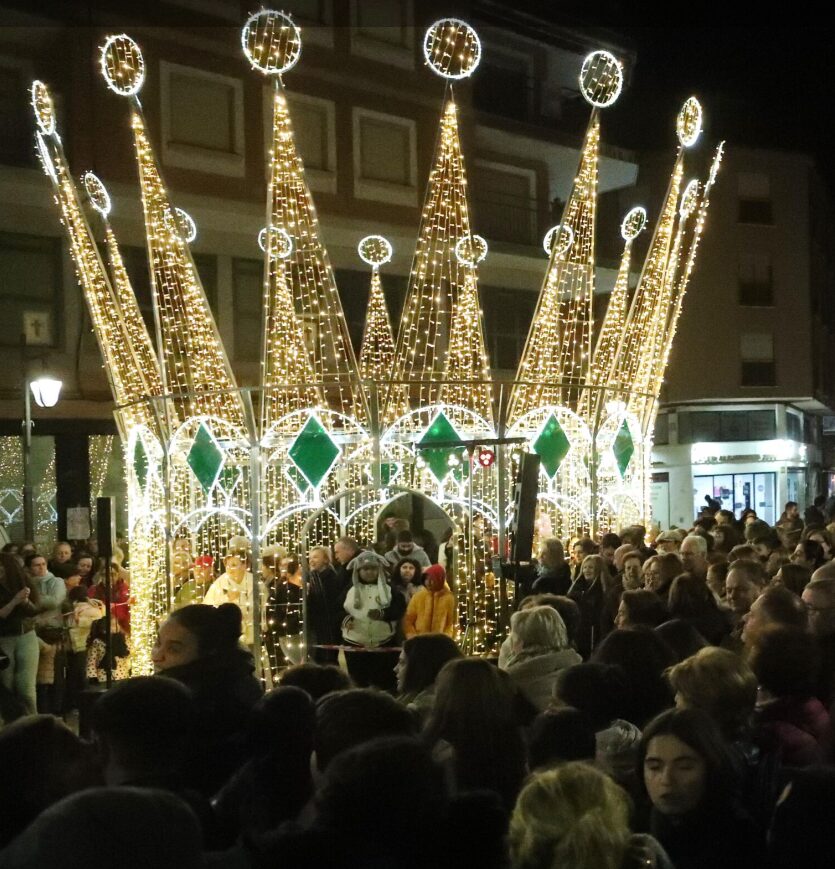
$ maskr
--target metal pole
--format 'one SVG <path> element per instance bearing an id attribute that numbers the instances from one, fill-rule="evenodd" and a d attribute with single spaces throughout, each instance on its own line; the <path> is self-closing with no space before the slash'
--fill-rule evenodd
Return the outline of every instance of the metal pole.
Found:
<path id="1" fill-rule="evenodd" d="M 251 512 L 251 567 L 253 579 L 252 597 L 253 639 L 253 648 L 255 659 L 256 673 L 261 679 L 265 678 L 262 656 L 261 610 L 262 606 L 260 588 L 261 567 L 260 556 L 261 485 L 260 446 L 258 442 L 252 441 L 250 448 L 250 476 Z"/>
<path id="2" fill-rule="evenodd" d="M 30 384 L 27 376 L 24 381 L 24 418 L 22 435 L 23 439 L 23 467 L 24 481 L 23 485 L 24 527 L 24 537 L 26 542 L 34 541 L 34 510 L 31 465 L 31 436 L 32 432 Z"/>

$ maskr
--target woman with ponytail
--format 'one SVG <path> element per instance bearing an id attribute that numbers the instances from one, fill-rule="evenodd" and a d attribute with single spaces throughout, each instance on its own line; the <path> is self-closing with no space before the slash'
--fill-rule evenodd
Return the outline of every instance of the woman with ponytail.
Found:
<path id="1" fill-rule="evenodd" d="M 156 673 L 179 681 L 191 690 L 196 699 L 201 730 L 196 736 L 196 746 L 204 759 L 211 758 L 210 763 L 203 763 L 193 784 L 208 793 L 214 793 L 245 759 L 244 734 L 250 711 L 263 693 L 262 686 L 255 676 L 252 655 L 239 643 L 243 628 L 241 611 L 235 604 L 226 603 L 216 608 L 208 605 L 189 605 L 173 612 L 161 627 L 152 654 Z"/>

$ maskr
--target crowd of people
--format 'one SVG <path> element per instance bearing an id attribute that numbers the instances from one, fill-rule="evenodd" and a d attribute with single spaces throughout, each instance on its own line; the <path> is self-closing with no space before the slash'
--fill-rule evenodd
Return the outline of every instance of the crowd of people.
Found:
<path id="1" fill-rule="evenodd" d="M 278 686 L 264 692 L 247 640 L 245 601 L 239 587 L 248 574 L 245 552 L 223 566 L 244 569 L 212 598 L 204 588 L 175 608 L 161 626 L 153 657 L 157 675 L 120 680 L 94 703 L 83 739 L 54 715 L 35 715 L 36 695 L 22 716 L 0 730 L 0 867 L 99 866 L 370 867 L 478 866 L 517 869 L 587 869 L 829 866 L 832 852 L 826 820 L 835 810 L 832 713 L 835 702 L 835 505 L 820 499 L 802 516 L 792 502 L 773 528 L 748 511 L 739 517 L 711 503 L 689 530 L 670 529 L 650 539 L 639 525 L 600 537 L 542 541 L 535 578 L 519 585 L 508 634 L 494 657 L 465 657 L 456 641 L 456 604 L 442 564 L 402 532 L 383 555 L 346 538 L 308 553 L 309 575 L 287 554 L 263 574 L 266 606 L 298 602 L 305 586 L 311 659 L 298 664 L 289 646 Z M 0 641 L 10 660 L 37 657 L 25 625 L 55 607 L 49 593 L 58 586 L 25 577 L 13 553 L 4 553 L 0 578 Z M 190 558 L 180 588 L 202 567 Z"/>

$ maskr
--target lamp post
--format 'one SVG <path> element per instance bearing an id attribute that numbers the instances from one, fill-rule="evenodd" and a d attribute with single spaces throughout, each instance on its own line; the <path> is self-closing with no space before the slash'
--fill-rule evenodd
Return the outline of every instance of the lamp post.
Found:
<path id="1" fill-rule="evenodd" d="M 24 537 L 27 542 L 34 540 L 34 510 L 33 491 L 31 473 L 31 452 L 32 428 L 30 389 L 32 396 L 39 407 L 54 407 L 58 402 L 63 381 L 45 377 L 34 380 L 26 380 L 24 394 L 23 455 L 24 484 L 23 489 L 24 513 Z"/>

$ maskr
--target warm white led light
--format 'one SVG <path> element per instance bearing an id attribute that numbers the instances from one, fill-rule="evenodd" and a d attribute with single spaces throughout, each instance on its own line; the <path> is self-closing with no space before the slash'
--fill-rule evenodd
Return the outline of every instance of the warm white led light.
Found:
<path id="1" fill-rule="evenodd" d="M 277 227 L 272 227 L 271 232 L 273 236 L 273 256 L 279 259 L 285 259 L 291 255 L 293 251 L 293 243 L 292 239 L 284 229 Z M 259 232 L 258 239 L 258 245 L 263 252 L 267 253 L 267 228 L 265 227 Z"/>
<path id="2" fill-rule="evenodd" d="M 36 122 L 41 133 L 48 136 L 54 134 L 56 125 L 54 104 L 48 88 L 43 82 L 36 80 L 31 84 L 31 103 L 34 111 Z"/>
<path id="3" fill-rule="evenodd" d="M 144 83 L 145 73 L 145 64 L 139 45 L 125 34 L 109 36 L 101 47 L 100 60 L 101 72 L 109 88 L 119 95 L 128 96 L 137 94 Z"/>
<path id="4" fill-rule="evenodd" d="M 559 232 L 559 238 L 558 255 L 563 255 L 572 247 L 574 240 L 574 233 L 570 226 L 558 224 L 548 230 L 543 240 L 543 248 L 546 254 L 550 257 L 552 254 L 552 247 Z"/>
<path id="5" fill-rule="evenodd" d="M 40 131 L 36 131 L 36 146 L 45 171 L 53 181 L 57 181 L 57 173 L 53 159 L 48 146 L 43 136 Z"/>
<path id="6" fill-rule="evenodd" d="M 699 190 L 699 181 L 693 178 L 687 185 L 682 195 L 679 208 L 680 215 L 685 218 L 690 216 L 695 210 L 698 204 Z"/>
<path id="7" fill-rule="evenodd" d="M 632 241 L 645 229 L 647 221 L 647 212 L 642 206 L 635 206 L 624 216 L 620 230 L 622 238 L 626 241 Z"/>
<path id="8" fill-rule="evenodd" d="M 359 257 L 366 263 L 375 269 L 391 260 L 393 253 L 393 249 L 391 243 L 384 237 L 380 235 L 370 235 L 363 238 L 359 243 L 357 248 Z"/>
<path id="9" fill-rule="evenodd" d="M 677 135 L 682 146 L 686 148 L 692 147 L 698 139 L 702 131 L 703 113 L 701 105 L 696 97 L 691 96 L 684 103 L 678 115 L 676 125 Z"/>
<path id="10" fill-rule="evenodd" d="M 444 18 L 435 22 L 427 29 L 423 43 L 423 51 L 426 62 L 436 74 L 447 79 L 456 80 L 470 76 L 478 66 L 481 56 L 481 42 L 474 28 L 462 20 L 455 18 Z"/>
<path id="11" fill-rule="evenodd" d="M 246 22 L 241 33 L 241 42 L 244 53 L 252 66 L 266 75 L 280 75 L 288 71 L 299 61 L 302 45 L 300 29 L 287 13 L 271 10 L 263 10 L 252 15 Z"/>
<path id="12" fill-rule="evenodd" d="M 95 210 L 105 218 L 109 215 L 112 205 L 110 197 L 103 183 L 92 171 L 88 171 L 82 177 L 82 182 L 90 200 L 90 203 Z"/>
<path id="13" fill-rule="evenodd" d="M 712 187 L 715 182 L 724 154 L 725 142 L 723 139 L 718 145 L 709 171 L 708 186 Z"/>
<path id="14" fill-rule="evenodd" d="M 197 237 L 197 227 L 195 221 L 183 208 L 175 207 L 175 214 L 180 232 L 187 244 L 191 244 Z"/>
<path id="15" fill-rule="evenodd" d="M 579 77 L 580 89 L 585 99 L 594 107 L 603 108 L 612 105 L 618 98 L 621 92 L 623 84 L 623 69 L 619 60 L 609 52 L 602 49 L 591 53 L 584 59 Z"/>
<path id="16" fill-rule="evenodd" d="M 475 266 L 482 262 L 486 257 L 488 252 L 488 245 L 485 239 L 481 235 L 474 234 L 472 235 L 464 236 L 457 241 L 455 248 L 455 253 L 458 260 L 462 263 L 469 266 Z"/>

